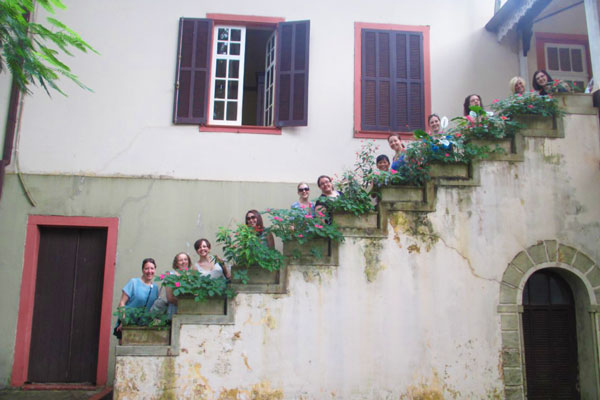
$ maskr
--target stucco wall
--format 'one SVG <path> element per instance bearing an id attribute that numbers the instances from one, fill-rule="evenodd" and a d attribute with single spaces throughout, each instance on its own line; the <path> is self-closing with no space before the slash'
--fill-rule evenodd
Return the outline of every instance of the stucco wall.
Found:
<path id="1" fill-rule="evenodd" d="M 238 0 L 216 4 L 186 0 L 168 4 L 156 1 L 109 1 L 99 4 L 89 1 L 67 1 L 67 11 L 58 16 L 85 38 L 101 55 L 88 54 L 66 59 L 73 70 L 95 93 L 89 93 L 67 82 L 61 83 L 69 96 L 54 95 L 51 99 L 40 89 L 28 97 L 24 109 L 20 148 L 21 168 L 27 173 L 51 173 L 136 176 L 152 174 L 181 178 L 245 181 L 295 181 L 314 178 L 320 174 L 350 164 L 359 143 L 353 136 L 354 22 L 363 22 L 415 25 L 429 25 L 431 29 L 431 52 L 432 110 L 450 117 L 461 114 L 464 95 L 474 92 L 480 93 L 487 102 L 506 93 L 506 82 L 518 69 L 516 58 L 507 46 L 497 44 L 494 36 L 483 28 L 493 13 L 493 2 L 427 0 L 418 2 L 376 1 L 367 7 L 362 3 L 305 1 L 300 8 L 294 3 L 272 1 L 250 2 Z M 311 21 L 309 96 L 309 126 L 300 128 L 284 128 L 282 136 L 200 132 L 196 126 L 172 126 L 172 112 L 178 21 L 180 17 L 204 17 L 207 12 L 282 17 L 289 21 L 307 19 Z"/>
<path id="2" fill-rule="evenodd" d="M 600 208 L 596 205 L 600 190 L 598 121 L 596 116 L 571 115 L 565 118 L 566 139 L 527 138 L 525 142 L 525 162 L 487 162 L 480 164 L 480 186 L 465 188 L 438 187 L 436 210 L 431 213 L 393 212 L 389 217 L 389 237 L 382 239 L 348 239 L 340 248 L 340 267 L 291 266 L 288 295 L 239 294 L 235 301 L 235 324 L 227 326 L 183 325 L 180 332 L 180 354 L 176 357 L 117 357 L 116 397 L 126 399 L 172 396 L 179 398 L 243 398 L 255 392 L 273 398 L 397 398 L 401 396 L 433 396 L 424 398 L 504 398 L 500 320 L 497 310 L 503 273 L 516 254 L 543 239 L 554 239 L 574 246 L 597 262 L 600 258 Z M 591 341 L 578 344 L 593 353 Z"/>

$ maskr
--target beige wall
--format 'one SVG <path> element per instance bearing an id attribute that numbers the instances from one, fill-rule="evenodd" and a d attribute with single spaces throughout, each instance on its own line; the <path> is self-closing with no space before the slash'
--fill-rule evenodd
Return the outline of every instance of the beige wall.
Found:
<path id="1" fill-rule="evenodd" d="M 451 118 L 461 113 L 464 95 L 479 92 L 487 103 L 506 93 L 506 81 L 517 71 L 517 61 L 510 49 L 497 43 L 493 34 L 485 31 L 484 26 L 493 13 L 493 2 L 427 0 L 418 2 L 378 1 L 367 6 L 360 2 L 326 2 L 311 0 L 298 7 L 293 3 L 270 1 L 255 2 L 237 1 L 216 4 L 188 0 L 168 4 L 156 1 L 67 2 L 68 12 L 58 15 L 99 51 L 102 55 L 80 55 L 68 60 L 73 70 L 95 93 L 86 92 L 65 81 L 62 85 L 70 97 L 56 95 L 49 99 L 41 89 L 26 99 L 20 147 L 21 164 L 24 172 L 32 173 L 85 174 L 107 176 L 124 175 L 129 176 L 154 175 L 181 178 L 247 181 L 294 182 L 300 180 L 313 181 L 320 173 L 336 171 L 351 164 L 359 142 L 353 134 L 354 22 L 418 25 L 431 26 L 432 109 Z M 309 110 L 309 127 L 285 128 L 281 136 L 223 133 L 199 133 L 197 126 L 175 126 L 171 124 L 178 21 L 179 17 L 204 17 L 208 12 L 282 17 L 289 20 L 311 19 Z"/>

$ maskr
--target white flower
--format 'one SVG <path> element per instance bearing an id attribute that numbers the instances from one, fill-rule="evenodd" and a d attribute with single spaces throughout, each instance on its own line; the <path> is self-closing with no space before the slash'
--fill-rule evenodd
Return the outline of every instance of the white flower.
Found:
<path id="1" fill-rule="evenodd" d="M 486 116 L 490 117 L 494 116 L 494 113 L 491 111 L 489 111 L 485 113 L 488 115 Z"/>
<path id="2" fill-rule="evenodd" d="M 474 119 L 477 117 L 477 113 L 474 111 L 470 111 L 469 114 L 470 117 Z"/>

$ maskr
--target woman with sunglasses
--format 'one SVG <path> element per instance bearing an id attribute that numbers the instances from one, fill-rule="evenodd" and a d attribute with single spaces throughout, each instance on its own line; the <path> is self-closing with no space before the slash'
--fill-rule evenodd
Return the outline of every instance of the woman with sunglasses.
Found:
<path id="1" fill-rule="evenodd" d="M 246 213 L 245 220 L 246 225 L 255 229 L 256 233 L 260 236 L 264 244 L 270 248 L 274 248 L 274 239 L 272 233 L 266 233 L 265 230 L 262 217 L 258 211 L 253 209 L 254 210 L 250 210 Z"/>
<path id="2" fill-rule="evenodd" d="M 306 182 L 302 182 L 297 186 L 297 190 L 299 197 L 298 201 L 294 202 L 291 206 L 292 209 L 296 208 L 297 209 L 305 209 L 310 210 L 311 214 L 314 214 L 314 204 L 309 200 L 310 190 L 309 186 Z"/>

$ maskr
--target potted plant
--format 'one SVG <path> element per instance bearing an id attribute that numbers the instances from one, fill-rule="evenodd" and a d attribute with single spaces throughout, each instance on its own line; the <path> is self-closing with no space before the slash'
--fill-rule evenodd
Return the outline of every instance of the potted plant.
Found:
<path id="1" fill-rule="evenodd" d="M 119 307 L 114 315 L 119 317 L 122 325 L 121 327 L 122 337 L 120 341 L 120 345 L 139 345 L 143 346 L 152 345 L 169 345 L 170 341 L 170 332 L 168 316 L 164 313 L 149 312 L 145 307 Z"/>
<path id="2" fill-rule="evenodd" d="M 270 248 L 261 238 L 253 228 L 244 224 L 239 224 L 234 231 L 228 228 L 220 227 L 217 236 L 217 242 L 223 246 L 224 256 L 229 263 L 234 265 L 233 270 L 235 283 L 276 283 L 279 279 L 279 270 L 283 268 L 284 264 L 284 258 L 282 254 L 274 248 Z"/>
<path id="3" fill-rule="evenodd" d="M 235 295 L 234 290 L 227 285 L 225 277 L 213 278 L 202 274 L 194 268 L 181 270 L 178 274 L 170 273 L 163 274 L 155 279 L 173 290 L 173 294 L 178 298 L 178 302 L 177 314 L 183 314 L 212 315 L 226 315 L 226 299 Z"/>
<path id="4" fill-rule="evenodd" d="M 563 113 L 559 106 L 558 101 L 553 95 L 540 95 L 533 91 L 524 95 L 520 94 L 512 95 L 505 99 L 501 100 L 496 99 L 492 103 L 492 108 L 495 112 L 504 116 L 517 123 L 519 128 L 525 128 L 529 130 L 534 130 L 556 131 L 557 127 L 556 117 L 560 117 Z"/>

